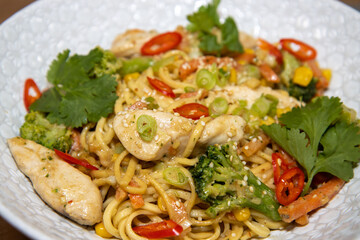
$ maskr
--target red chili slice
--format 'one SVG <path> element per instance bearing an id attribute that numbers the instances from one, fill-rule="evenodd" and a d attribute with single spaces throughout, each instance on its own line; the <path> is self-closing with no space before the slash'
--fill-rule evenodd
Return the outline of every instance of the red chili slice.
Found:
<path id="1" fill-rule="evenodd" d="M 173 111 L 180 114 L 180 116 L 181 116 L 195 120 L 200 119 L 200 117 L 204 116 L 205 117 L 209 116 L 209 111 L 207 107 L 201 104 L 197 103 L 190 103 L 181 106 L 177 108 L 173 109 Z"/>
<path id="2" fill-rule="evenodd" d="M 79 159 L 77 159 L 66 153 L 64 153 L 56 149 L 54 149 L 54 150 L 56 154 L 57 155 L 65 161 L 71 164 L 75 164 L 80 165 L 91 170 L 98 170 L 98 168 L 90 164 L 85 160 Z"/>
<path id="3" fill-rule="evenodd" d="M 283 63 L 283 59 L 281 51 L 272 44 L 263 39 L 259 38 L 257 42 L 257 44 L 261 49 L 266 50 L 272 55 L 273 55 L 278 63 L 281 64 Z"/>
<path id="4" fill-rule="evenodd" d="M 147 77 L 148 80 L 150 84 L 153 88 L 161 93 L 166 96 L 173 98 L 175 98 L 175 95 L 173 91 L 172 92 L 172 88 L 165 83 L 157 79 L 149 77 Z"/>
<path id="5" fill-rule="evenodd" d="M 29 111 L 29 109 L 30 105 L 34 102 L 39 98 L 40 98 L 42 94 L 37 85 L 33 79 L 30 78 L 25 81 L 24 92 L 24 97 L 23 95 L 24 100 L 24 104 L 27 111 Z M 35 95 L 30 95 L 32 94 L 31 89 L 33 90 Z"/>
<path id="6" fill-rule="evenodd" d="M 276 196 L 279 203 L 283 205 L 287 205 L 291 203 L 297 199 L 301 193 L 303 189 L 305 176 L 301 169 L 297 167 L 294 167 L 284 172 L 281 176 L 277 185 L 276 186 Z"/>
<path id="7" fill-rule="evenodd" d="M 142 46 L 141 50 L 141 54 L 144 55 L 156 55 L 167 51 L 176 48 L 180 43 L 182 39 L 182 35 L 180 33 L 176 32 L 165 32 L 167 33 L 160 34 L 154 37 L 148 41 Z"/>
<path id="8" fill-rule="evenodd" d="M 265 64 L 261 64 L 259 67 L 260 72 L 263 77 L 269 82 L 274 83 L 280 83 L 280 79 L 278 75 L 274 72 L 269 65 Z"/>
<path id="9" fill-rule="evenodd" d="M 315 59 L 317 54 L 316 50 L 311 46 L 301 41 L 294 39 L 289 39 L 291 38 L 287 39 L 281 39 L 280 42 L 281 47 L 292 54 L 297 58 L 302 61 L 305 61 Z"/>
<path id="10" fill-rule="evenodd" d="M 160 222 L 146 225 L 142 226 L 138 226 L 133 228 L 133 231 L 139 235 L 148 238 L 152 239 L 163 238 L 171 237 L 175 236 L 179 236 L 183 230 L 182 226 L 178 225 L 178 224 L 171 220 L 167 220 Z"/>

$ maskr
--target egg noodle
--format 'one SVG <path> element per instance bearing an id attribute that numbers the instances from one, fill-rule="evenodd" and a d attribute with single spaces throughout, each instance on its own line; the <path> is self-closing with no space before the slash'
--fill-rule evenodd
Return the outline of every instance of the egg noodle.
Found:
<path id="1" fill-rule="evenodd" d="M 121 148 L 121 144 L 113 128 L 114 114 L 107 118 L 103 118 L 95 125 L 91 123 L 83 128 L 80 135 L 81 150 L 76 152 L 76 156 L 85 158 L 92 164 L 98 165 L 96 158 L 105 169 L 91 171 L 92 180 L 100 189 L 104 203 L 103 223 L 107 232 L 118 239 L 147 239 L 138 235 L 133 231 L 133 227 L 161 221 L 170 218 L 183 225 L 184 231 L 180 236 L 181 239 L 248 239 L 254 236 L 267 237 L 272 229 L 282 229 L 287 224 L 281 221 L 277 222 L 254 210 L 244 209 L 245 216 L 240 220 L 235 214 L 222 212 L 215 218 L 210 218 L 205 212 L 207 205 L 199 199 L 195 190 L 195 184 L 189 169 L 197 163 L 198 157 L 191 154 L 211 117 L 205 117 L 191 122 L 194 126 L 191 132 L 191 136 L 182 154 L 171 157 L 164 157 L 156 161 L 143 161 L 135 157 L 126 150 Z M 168 112 L 172 113 L 174 108 L 193 102 L 206 104 L 214 99 L 204 98 L 204 89 L 189 97 L 172 99 L 163 96 L 151 88 L 146 77 L 156 77 L 170 86 L 176 94 L 183 94 L 187 86 L 198 90 L 194 78 L 189 77 L 187 81 L 180 81 L 178 70 L 183 63 L 190 60 L 189 54 L 179 50 L 171 50 L 161 56 L 159 60 L 174 56 L 174 60 L 168 65 L 161 67 L 156 74 L 151 67 L 141 73 L 134 73 L 118 79 L 118 99 L 115 106 L 115 115 L 130 112 L 129 108 L 138 102 L 146 102 L 145 98 L 150 96 L 154 98 L 160 107 L 152 111 Z M 241 147 L 251 140 L 253 134 L 247 134 L 247 136 L 237 143 L 238 151 L 243 162 L 261 181 L 271 188 L 275 188 L 274 183 L 271 154 L 279 148 L 273 143 L 259 150 L 249 158 L 241 152 Z M 170 167 L 177 167 L 187 180 L 185 184 L 178 186 L 171 184 L 163 178 L 163 171 Z M 144 204 L 138 208 L 134 208 L 128 196 L 132 194 L 140 194 L 144 200 Z M 229 102 L 230 106 L 226 114 L 230 114 L 237 106 L 237 101 Z M 178 143 L 174 142 L 172 148 L 176 150 Z M 286 92 L 280 92 L 291 101 Z M 225 64 L 219 67 L 232 67 Z"/>

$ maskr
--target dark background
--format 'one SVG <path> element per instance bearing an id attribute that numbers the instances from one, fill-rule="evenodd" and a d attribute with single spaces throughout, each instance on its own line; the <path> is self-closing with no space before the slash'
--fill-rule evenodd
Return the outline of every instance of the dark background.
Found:
<path id="1" fill-rule="evenodd" d="M 0 24 L 12 15 L 24 7 L 33 2 L 35 1 L 33 0 L 0 0 Z M 14 228 L 4 220 L 3 220 L 0 215 L 0 240 L 29 240 L 29 238 L 28 238 Z M 360 12 L 360 0 L 343 0 L 341 1 L 356 9 Z"/>

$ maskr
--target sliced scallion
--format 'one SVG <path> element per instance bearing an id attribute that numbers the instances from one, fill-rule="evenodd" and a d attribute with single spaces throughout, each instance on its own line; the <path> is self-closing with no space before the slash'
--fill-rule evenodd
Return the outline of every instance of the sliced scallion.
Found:
<path id="1" fill-rule="evenodd" d="M 163 178 L 170 184 L 176 186 L 181 186 L 185 185 L 188 181 L 188 179 L 184 172 L 178 167 L 167 167 L 163 172 Z"/>
<path id="2" fill-rule="evenodd" d="M 210 104 L 209 108 L 209 112 L 211 117 L 216 117 L 226 113 L 228 110 L 229 105 L 227 100 L 225 98 L 221 97 L 216 97 L 213 102 Z"/>
<path id="3" fill-rule="evenodd" d="M 216 83 L 216 79 L 214 75 L 208 70 L 206 69 L 202 69 L 198 71 L 196 77 L 196 83 L 198 87 L 203 88 L 209 90 L 210 90 L 214 87 Z"/>
<path id="4" fill-rule="evenodd" d="M 140 116 L 139 117 L 137 120 L 137 130 L 142 140 L 150 142 L 155 136 L 157 131 L 157 125 L 156 121 L 152 116 L 146 115 L 145 114 Z"/>

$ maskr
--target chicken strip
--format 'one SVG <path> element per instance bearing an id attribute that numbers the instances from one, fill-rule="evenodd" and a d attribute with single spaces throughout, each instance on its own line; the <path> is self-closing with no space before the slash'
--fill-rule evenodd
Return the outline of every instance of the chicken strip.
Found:
<path id="1" fill-rule="evenodd" d="M 130 29 L 132 30 L 128 30 L 122 34 L 118 35 L 115 39 L 112 44 L 111 51 L 118 57 L 131 57 L 135 56 L 140 55 L 140 50 L 144 43 L 146 42 L 156 35 L 158 33 L 155 31 L 145 31 L 137 29 Z"/>
<path id="2" fill-rule="evenodd" d="M 171 113 L 148 110 L 136 110 L 121 113 L 116 116 L 113 124 L 115 132 L 123 145 L 130 153 L 139 159 L 149 161 L 158 160 L 165 156 L 180 156 L 184 151 L 188 143 L 193 130 L 196 124 L 193 120 L 175 115 Z M 205 147 L 216 143 L 222 144 L 228 141 L 239 141 L 243 136 L 243 128 L 246 122 L 239 116 L 227 115 L 223 115 L 208 122 L 205 127 L 200 138 L 195 147 L 194 152 L 198 152 Z M 136 123 L 138 118 L 143 114 L 151 116 L 156 120 L 157 128 L 157 133 L 153 140 L 149 141 L 142 140 L 137 131 Z"/>
<path id="3" fill-rule="evenodd" d="M 69 164 L 59 158 L 54 151 L 49 149 L 30 140 L 28 140 L 18 137 L 8 139 L 8 144 L 14 158 L 19 168 L 24 174 L 30 178 L 34 188 L 41 198 L 55 210 L 82 225 L 93 225 L 102 220 L 102 198 L 98 187 L 92 182 L 91 178 Z"/>
<path id="4" fill-rule="evenodd" d="M 189 139 L 193 127 L 192 120 L 164 112 L 155 112 L 151 110 L 136 110 L 121 113 L 116 116 L 114 120 L 113 126 L 116 134 L 125 148 L 133 155 L 139 159 L 147 161 L 157 160 L 168 154 L 170 148 L 172 148 L 173 156 L 183 152 Z M 157 131 L 156 135 L 152 141 L 143 141 L 137 131 L 137 119 L 142 115 L 147 115 L 152 117 L 156 120 L 157 126 Z"/>

